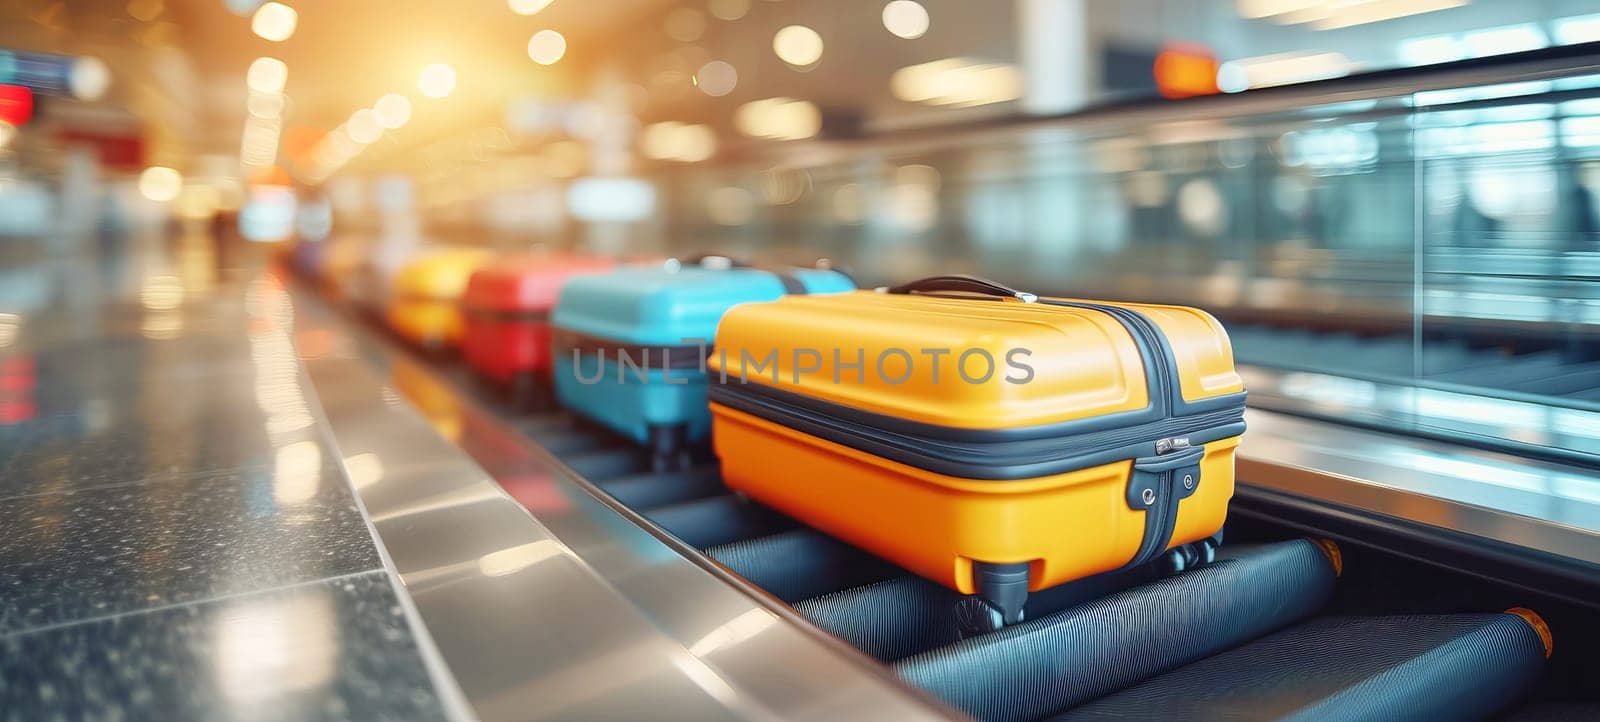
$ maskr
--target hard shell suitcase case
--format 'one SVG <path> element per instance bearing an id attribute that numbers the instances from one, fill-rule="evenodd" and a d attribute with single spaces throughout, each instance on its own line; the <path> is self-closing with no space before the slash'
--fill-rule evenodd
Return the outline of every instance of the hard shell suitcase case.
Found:
<path id="1" fill-rule="evenodd" d="M 487 250 L 471 248 L 449 248 L 429 252 L 403 265 L 393 279 L 385 313 L 386 321 L 396 333 L 408 341 L 431 351 L 442 351 L 456 346 L 462 336 L 464 325 L 458 304 L 472 272 L 492 257 Z"/>
<path id="2" fill-rule="evenodd" d="M 825 294 L 854 290 L 854 284 L 847 276 L 832 270 L 797 269 L 777 272 L 732 266 L 724 259 L 714 257 L 701 263 L 681 264 L 674 260 L 652 268 L 619 268 L 610 273 L 572 278 L 563 288 L 553 315 L 554 382 L 557 399 L 564 406 L 651 448 L 656 468 L 670 468 L 684 463 L 687 444 L 704 439 L 710 428 L 704 360 L 714 341 L 718 321 L 728 309 L 743 303 L 774 300 L 788 293 Z"/>
<path id="3" fill-rule="evenodd" d="M 1193 308 L 1040 298 L 977 278 L 946 275 L 887 289 L 738 306 L 723 318 L 710 365 L 714 447 L 727 485 L 813 526 L 984 602 L 965 611 L 975 632 L 1022 620 L 1027 592 L 1166 557 L 1175 568 L 1202 562 L 1214 552 L 1234 485 L 1234 452 L 1244 428 L 1244 392 L 1225 330 L 1212 316 Z"/>
<path id="4" fill-rule="evenodd" d="M 542 409 L 550 395 L 551 337 L 549 318 L 562 285 L 574 276 L 600 273 L 611 269 L 616 262 L 598 256 L 553 255 L 508 258 L 475 270 L 469 281 L 461 303 L 465 326 L 462 347 L 463 360 L 484 379 L 510 392 L 515 403 Z"/>

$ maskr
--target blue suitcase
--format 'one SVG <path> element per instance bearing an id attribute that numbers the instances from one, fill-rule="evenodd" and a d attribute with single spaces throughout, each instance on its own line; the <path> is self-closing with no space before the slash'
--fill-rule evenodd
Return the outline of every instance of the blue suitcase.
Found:
<path id="1" fill-rule="evenodd" d="M 706 438 L 710 428 L 704 355 L 712 351 L 716 328 L 725 311 L 739 303 L 772 301 L 788 293 L 837 293 L 855 290 L 851 278 L 834 270 L 798 269 L 777 272 L 729 265 L 724 259 L 714 257 L 691 265 L 670 261 L 658 267 L 622 267 L 610 273 L 573 278 L 564 285 L 551 318 L 554 382 L 557 399 L 567 408 L 649 447 L 656 469 L 674 468 L 687 463 L 689 445 Z"/>

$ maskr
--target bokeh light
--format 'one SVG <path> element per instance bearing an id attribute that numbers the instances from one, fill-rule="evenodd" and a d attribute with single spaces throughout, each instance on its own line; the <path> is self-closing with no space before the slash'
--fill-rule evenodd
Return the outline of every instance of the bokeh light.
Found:
<path id="1" fill-rule="evenodd" d="M 430 98 L 441 99 L 451 94 L 456 84 L 456 73 L 450 65 L 435 63 L 424 67 L 419 75 L 418 86 L 420 92 Z"/>
<path id="2" fill-rule="evenodd" d="M 707 95 L 714 97 L 721 97 L 733 91 L 738 81 L 738 74 L 733 65 L 721 60 L 714 60 L 705 64 L 696 72 L 695 83 L 700 90 Z"/>
<path id="3" fill-rule="evenodd" d="M 264 39 L 275 42 L 281 42 L 292 36 L 297 27 L 298 15 L 294 9 L 282 3 L 276 2 L 267 2 L 259 7 L 252 16 L 251 29 L 256 35 Z"/>
<path id="4" fill-rule="evenodd" d="M 931 23 L 927 9 L 915 0 L 893 0 L 884 6 L 882 13 L 883 26 L 892 34 L 903 39 L 916 39 L 926 34 Z"/>
<path id="5" fill-rule="evenodd" d="M 780 59 L 791 65 L 799 67 L 808 67 L 818 62 L 823 54 L 824 43 L 817 31 L 802 25 L 790 25 L 778 30 L 773 39 L 773 50 Z"/>
<path id="6" fill-rule="evenodd" d="M 708 9 L 711 15 L 721 20 L 730 21 L 737 20 L 745 16 L 749 10 L 749 0 L 709 0 Z"/>
<path id="7" fill-rule="evenodd" d="M 158 166 L 153 166 L 145 169 L 139 177 L 138 188 L 142 196 L 152 201 L 161 202 L 168 202 L 177 198 L 183 189 L 183 182 L 181 174 L 176 170 L 168 167 Z"/>
<path id="8" fill-rule="evenodd" d="M 94 56 L 86 56 L 75 59 L 68 80 L 69 92 L 77 99 L 89 101 L 97 100 L 104 96 L 112 81 L 111 71 L 105 62 Z"/>
<path id="9" fill-rule="evenodd" d="M 715 154 L 717 146 L 715 133 L 709 126 L 698 124 L 686 124 L 673 121 L 665 121 L 647 126 L 641 135 L 640 144 L 642 153 L 654 159 L 696 162 L 706 160 Z"/>
<path id="10" fill-rule="evenodd" d="M 409 99 L 402 95 L 391 93 L 383 96 L 376 102 L 373 109 L 383 127 L 389 129 L 396 129 L 405 125 L 411 117 L 412 109 Z"/>
<path id="11" fill-rule="evenodd" d="M 777 140 L 795 140 L 812 137 L 820 131 L 822 122 L 820 110 L 812 102 L 784 97 L 776 97 L 749 102 L 739 107 L 735 113 L 734 120 L 736 128 L 742 133 L 755 137 Z"/>
<path id="12" fill-rule="evenodd" d="M 286 85 L 287 75 L 287 65 L 282 61 L 272 57 L 261 57 L 252 62 L 247 71 L 246 81 L 249 89 L 258 93 L 273 94 L 281 93 Z"/>
<path id="13" fill-rule="evenodd" d="M 365 145 L 375 142 L 382 136 L 383 127 L 378 115 L 374 110 L 364 108 L 355 112 L 346 124 L 346 131 L 351 139 L 358 143 Z"/>
<path id="14" fill-rule="evenodd" d="M 527 53 L 533 61 L 542 65 L 552 65 L 560 60 L 565 54 L 567 47 L 567 42 L 564 36 L 555 30 L 545 29 L 534 34 L 528 42 Z"/>

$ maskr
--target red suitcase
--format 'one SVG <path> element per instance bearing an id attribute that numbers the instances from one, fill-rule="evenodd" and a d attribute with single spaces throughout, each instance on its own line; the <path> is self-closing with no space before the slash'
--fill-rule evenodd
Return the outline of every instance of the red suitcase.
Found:
<path id="1" fill-rule="evenodd" d="M 573 276 L 607 271 L 617 264 L 612 259 L 573 255 L 513 256 L 491 263 L 473 272 L 462 300 L 466 329 L 461 351 L 467 364 L 486 380 L 508 391 L 516 404 L 541 408 L 549 404 L 550 342 L 549 312 L 554 306 L 565 281 Z"/>

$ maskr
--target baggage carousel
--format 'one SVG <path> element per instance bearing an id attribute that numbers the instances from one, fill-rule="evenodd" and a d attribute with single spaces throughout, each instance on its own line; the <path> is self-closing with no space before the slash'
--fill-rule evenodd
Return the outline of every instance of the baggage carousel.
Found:
<path id="1" fill-rule="evenodd" d="M 646 534 L 639 537 L 756 603 L 688 642 L 688 649 L 767 648 L 782 630 L 795 633 L 789 694 L 815 683 L 831 689 L 809 655 L 830 656 L 879 704 L 911 704 L 919 716 L 965 715 L 980 720 L 1179 718 L 1433 719 L 1520 718 L 1600 711 L 1539 700 L 1571 700 L 1591 671 L 1587 661 L 1554 657 L 1554 643 L 1587 645 L 1599 562 L 1593 501 L 1570 497 L 1530 514 L 1493 480 L 1461 478 L 1463 468 L 1510 474 L 1562 474 L 1560 467 L 1260 411 L 1251 412 L 1251 445 L 1241 458 L 1241 484 L 1219 561 L 1180 574 L 1156 565 L 1093 578 L 1035 596 L 1026 623 L 987 635 L 962 639 L 959 596 L 726 490 L 706 449 L 687 471 L 652 473 L 649 457 L 628 441 L 566 414 L 523 412 L 448 357 L 420 355 L 345 311 L 338 319 L 354 337 L 368 374 L 387 368 L 388 382 L 496 481 L 508 496 L 561 537 L 562 520 L 612 526 L 617 516 Z M 845 707 L 834 689 L 805 696 L 826 710 L 784 708 L 780 716 L 871 717 L 886 709 Z M 742 665 L 714 664 L 733 688 L 761 696 L 761 675 Z M 613 700 L 594 700 L 551 711 L 550 718 L 588 717 L 587 704 L 614 716 Z M 542 631 L 567 624 L 523 609 Z M 1400 459 L 1427 459 L 1454 460 L 1435 469 Z M 352 389 L 353 379 L 330 375 L 327 386 Z M 328 412 L 342 447 L 340 405 Z M 320 390 L 325 376 L 314 359 L 307 369 Z M 422 591 L 424 620 L 432 607 Z"/>
<path id="2" fill-rule="evenodd" d="M 658 474 L 633 444 L 562 413 L 522 411 L 452 358 L 409 348 L 356 308 L 335 304 L 281 271 L 263 271 L 200 291 L 163 276 L 107 284 L 101 297 L 21 318 L 6 350 L 3 442 L 9 539 L 0 555 L 6 668 L 0 678 L 4 717 L 28 720 L 72 686 L 78 717 L 133 716 L 159 709 L 200 717 L 237 717 L 270 702 L 274 717 L 553 719 L 1584 719 L 1600 713 L 1590 650 L 1600 639 L 1600 499 L 1590 470 L 1254 408 L 1219 560 L 1181 573 L 1156 563 L 1035 594 L 1025 623 L 962 639 L 959 596 L 727 491 L 705 448 L 687 470 Z M 40 274 L 82 286 L 75 270 Z"/>

